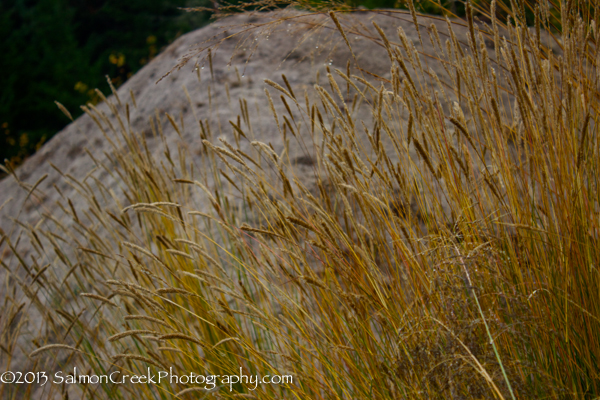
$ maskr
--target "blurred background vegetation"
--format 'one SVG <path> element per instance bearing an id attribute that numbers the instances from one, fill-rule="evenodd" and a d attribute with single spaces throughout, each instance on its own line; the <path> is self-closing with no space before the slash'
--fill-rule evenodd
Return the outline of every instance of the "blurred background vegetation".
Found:
<path id="1" fill-rule="evenodd" d="M 79 106 L 88 102 L 98 102 L 94 89 L 98 88 L 104 92 L 109 91 L 105 76 L 109 75 L 116 87 L 120 85 L 176 38 L 209 22 L 211 12 L 187 13 L 179 8 L 186 7 L 210 6 L 210 0 L 1 0 L 0 4 L 0 160 L 8 159 L 11 164 L 17 165 L 70 122 L 57 108 L 53 101 L 61 102 L 76 118 L 81 114 Z"/>
<path id="2" fill-rule="evenodd" d="M 57 108 L 53 101 L 61 102 L 77 118 L 81 113 L 79 106 L 88 102 L 95 103 L 99 100 L 94 90 L 109 91 L 105 76 L 109 76 L 115 86 L 119 86 L 179 36 L 209 23 L 213 4 L 211 0 L 1 0 L 0 8 L 0 162 L 7 160 L 14 168 L 70 122 Z M 424 0 L 416 2 L 420 12 L 439 14 L 445 9 L 460 15 L 465 12 L 461 0 Z M 384 8 L 407 8 L 406 0 L 344 0 L 340 3 L 351 7 Z M 202 12 L 185 12 L 182 8 L 204 7 Z M 245 9 L 251 0 L 234 0 Z M 284 6 L 286 1 L 272 3 Z"/>

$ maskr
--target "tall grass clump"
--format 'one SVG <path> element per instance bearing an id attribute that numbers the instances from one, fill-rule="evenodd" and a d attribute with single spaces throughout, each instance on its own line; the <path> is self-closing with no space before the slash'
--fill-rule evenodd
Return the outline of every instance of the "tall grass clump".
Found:
<path id="1" fill-rule="evenodd" d="M 232 125 L 232 140 L 220 140 L 209 120 L 199 122 L 197 129 L 204 145 L 199 166 L 191 163 L 183 145 L 175 151 L 167 146 L 162 160 L 148 152 L 145 136 L 129 130 L 129 104 L 107 100 L 117 124 L 94 107 L 84 108 L 105 130 L 113 151 L 106 163 L 92 157 L 95 167 L 116 177 L 119 189 L 108 188 L 91 174 L 79 183 L 64 176 L 87 202 L 87 210 L 77 210 L 65 199 L 63 217 L 44 215 L 44 224 L 21 226 L 34 251 L 29 260 L 19 256 L 18 243 L 6 232 L 1 244 L 13 254 L 14 266 L 2 262 L 43 320 L 29 357 L 36 362 L 100 374 L 119 370 L 140 373 L 150 370 L 226 374 L 293 375 L 293 383 L 258 386 L 253 392 L 246 385 L 218 386 L 209 394 L 194 385 L 81 385 L 82 396 L 110 398 L 196 398 L 201 397 L 274 399 L 593 398 L 600 396 L 600 298 L 598 88 L 598 4 L 581 1 L 514 2 L 465 3 L 465 20 L 448 20 L 444 32 L 414 10 L 385 13 L 412 20 L 420 42 L 431 41 L 437 54 L 425 56 L 401 29 L 393 38 L 376 24 L 365 37 L 386 49 L 389 77 L 376 79 L 355 65 L 344 70 L 329 70 L 324 84 L 303 95 L 287 83 L 265 82 L 275 123 L 286 141 L 281 150 L 255 139 L 247 107 Z M 348 47 L 347 33 L 353 30 L 352 14 L 329 12 L 303 15 L 327 23 Z M 288 155 L 290 146 L 302 146 L 313 161 L 310 183 L 298 173 Z M 150 119 L 155 136 L 164 138 L 160 115 Z M 443 63 L 445 73 L 437 74 L 427 67 L 433 56 Z M 3 335 L 15 335 L 15 323 L 2 318 Z M 360 106 L 369 108 L 370 120 L 355 117 Z M 285 103 L 285 114 L 276 112 L 276 99 Z M 184 128 L 167 115 L 178 134 Z M 526 26 L 527 13 L 533 14 L 533 26 Z M 33 197 L 37 188 L 23 184 Z"/>

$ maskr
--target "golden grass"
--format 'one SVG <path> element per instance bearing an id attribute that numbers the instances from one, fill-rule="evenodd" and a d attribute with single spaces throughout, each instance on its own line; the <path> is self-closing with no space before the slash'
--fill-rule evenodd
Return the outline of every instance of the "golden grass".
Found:
<path id="1" fill-rule="evenodd" d="M 129 205 L 100 206 L 97 197 L 113 198 L 100 182 L 78 184 L 90 207 L 83 218 L 70 204 L 63 207 L 73 222 L 67 228 L 57 220 L 53 234 L 40 226 L 24 227 L 38 253 L 34 261 L 18 260 L 27 277 L 15 280 L 46 320 L 33 355 L 76 349 L 68 358 L 55 358 L 55 366 L 76 365 L 99 374 L 119 369 L 136 372 L 171 367 L 180 372 L 236 374 L 241 366 L 247 374 L 294 375 L 293 385 L 259 385 L 254 392 L 241 384 L 216 389 L 218 398 L 256 397 L 261 399 L 564 398 L 595 398 L 600 395 L 598 360 L 600 356 L 599 196 L 600 160 L 598 136 L 598 6 L 572 0 L 562 7 L 555 2 L 501 4 L 511 23 L 495 18 L 496 1 L 474 5 L 491 19 L 491 27 L 475 26 L 471 4 L 464 21 L 449 21 L 449 40 L 443 45 L 438 30 L 419 27 L 420 40 L 432 40 L 449 73 L 445 78 L 430 75 L 419 55 L 401 30 L 396 41 L 376 26 L 379 36 L 370 37 L 388 50 L 391 78 L 379 88 L 348 71 L 330 71 L 326 86 L 315 88 L 320 102 L 298 101 L 291 86 L 265 82 L 285 100 L 287 115 L 274 115 L 282 131 L 314 140 L 316 187 L 307 187 L 295 174 L 291 162 L 264 143 L 254 142 L 251 155 L 238 148 L 250 130 L 232 122 L 237 143 L 215 143 L 207 121 L 200 124 L 205 145 L 202 175 L 187 166 L 183 148 L 161 164 L 145 150 L 144 137 L 128 131 L 122 115 L 124 108 L 110 103 L 120 124 L 112 127 L 115 153 L 112 166 L 96 165 L 118 175 Z M 164 385 L 105 385 L 83 388 L 85 395 L 107 398 L 198 398 L 198 388 Z M 10 356 L 19 333 L 17 300 L 12 299 L 2 318 L 2 350 Z M 342 88 L 372 109 L 374 126 L 364 129 L 343 100 Z M 556 57 L 541 41 L 541 30 L 559 37 L 563 55 Z M 468 28 L 469 44 L 459 43 L 452 31 L 461 23 Z M 66 278 L 42 267 L 45 258 L 69 271 Z M 193 197 L 202 194 L 212 209 L 194 211 Z M 522 22 L 526 7 L 535 17 L 535 27 L 528 30 Z M 332 25 L 344 35 L 345 21 L 331 10 Z M 427 82 L 438 79 L 450 83 L 438 93 Z M 107 120 L 93 107 L 85 109 L 102 126 Z M 497 57 L 491 57 L 483 41 L 492 39 Z M 6 235 L 1 245 L 19 253 Z M 409 3 L 414 24 L 419 24 L 413 4 Z M 103 238 L 94 232 L 101 228 L 111 233 Z M 208 187 L 207 175 L 215 178 L 215 187 Z M 0 394 L 15 395 L 5 385 Z M 237 196 L 243 204 L 229 202 Z"/>

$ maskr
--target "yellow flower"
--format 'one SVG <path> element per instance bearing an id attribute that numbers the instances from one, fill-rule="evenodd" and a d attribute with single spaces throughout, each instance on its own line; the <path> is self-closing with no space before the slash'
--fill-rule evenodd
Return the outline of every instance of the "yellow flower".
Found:
<path id="1" fill-rule="evenodd" d="M 88 89 L 88 87 L 85 83 L 81 82 L 77 82 L 74 87 L 75 90 L 81 93 L 85 93 Z"/>
<path id="2" fill-rule="evenodd" d="M 125 63 L 125 55 L 122 53 L 117 53 L 119 54 L 112 53 L 109 57 L 109 61 L 110 63 L 118 66 L 119 67 L 123 66 Z"/>

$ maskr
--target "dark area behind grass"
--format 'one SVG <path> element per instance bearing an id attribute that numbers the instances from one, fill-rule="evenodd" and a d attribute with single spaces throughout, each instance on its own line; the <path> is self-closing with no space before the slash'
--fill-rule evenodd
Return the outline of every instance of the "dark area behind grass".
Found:
<path id="1" fill-rule="evenodd" d="M 89 102 L 99 101 L 94 89 L 110 90 L 104 76 L 109 75 L 115 86 L 119 86 L 177 37 L 209 22 L 210 12 L 187 13 L 179 8 L 212 4 L 206 0 L 2 0 L 0 6 L 0 160 L 8 159 L 13 165 L 17 165 L 70 122 L 57 108 L 54 101 L 64 104 L 77 118 L 82 112 L 78 106 Z"/>

